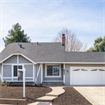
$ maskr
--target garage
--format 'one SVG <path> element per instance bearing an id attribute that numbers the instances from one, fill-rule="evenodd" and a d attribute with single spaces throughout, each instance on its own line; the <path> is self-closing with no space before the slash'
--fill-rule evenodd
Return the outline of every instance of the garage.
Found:
<path id="1" fill-rule="evenodd" d="M 70 85 L 105 85 L 105 67 L 70 67 Z"/>

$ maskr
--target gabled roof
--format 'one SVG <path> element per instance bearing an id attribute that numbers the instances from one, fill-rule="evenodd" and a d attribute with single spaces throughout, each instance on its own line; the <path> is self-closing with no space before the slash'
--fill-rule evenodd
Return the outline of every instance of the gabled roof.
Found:
<path id="1" fill-rule="evenodd" d="M 30 59 L 35 62 L 62 62 L 63 60 L 63 56 L 62 56 L 65 51 L 64 50 L 64 45 L 63 47 L 61 43 L 37 43 L 39 44 L 35 43 L 11 43 L 1 52 L 0 56 L 1 55 L 0 61 L 1 61 L 10 55 L 14 53 L 20 53 L 24 55 Z M 20 45 L 21 44 L 23 48 L 20 48 L 19 44 Z"/>
<path id="2" fill-rule="evenodd" d="M 66 52 L 64 49 L 64 45 L 63 47 L 61 43 L 57 43 L 51 42 L 49 43 L 12 43 L 7 46 L 0 54 L 0 62 L 4 60 L 6 58 L 12 54 L 17 54 L 15 53 L 21 54 L 25 56 L 29 59 L 36 63 L 39 62 L 37 63 L 44 62 L 105 62 L 105 52 Z M 22 45 L 22 48 L 20 48 L 20 44 Z"/>

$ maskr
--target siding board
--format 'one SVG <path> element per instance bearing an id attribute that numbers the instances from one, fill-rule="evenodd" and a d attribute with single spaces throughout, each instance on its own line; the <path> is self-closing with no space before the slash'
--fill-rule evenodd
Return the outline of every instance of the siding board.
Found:
<path id="1" fill-rule="evenodd" d="M 3 65 L 3 77 L 12 77 L 12 66 L 10 65 Z"/>
<path id="2" fill-rule="evenodd" d="M 14 55 L 13 56 L 9 58 L 5 61 L 3 62 L 6 63 L 17 63 L 17 57 L 18 56 Z"/>
<path id="3" fill-rule="evenodd" d="M 24 65 L 24 66 L 26 70 L 26 77 L 33 77 L 33 65 Z"/>
<path id="4" fill-rule="evenodd" d="M 20 55 L 19 58 L 19 63 L 32 63 L 29 61 L 25 58 Z"/>

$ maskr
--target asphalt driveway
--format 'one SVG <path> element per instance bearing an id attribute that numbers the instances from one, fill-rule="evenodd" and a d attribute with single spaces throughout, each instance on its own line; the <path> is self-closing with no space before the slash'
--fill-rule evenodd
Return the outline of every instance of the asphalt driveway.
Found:
<path id="1" fill-rule="evenodd" d="M 86 86 L 82 87 L 81 86 L 79 87 L 73 87 L 81 94 L 89 101 L 94 105 L 105 105 L 105 86 L 99 86 L 101 87 L 95 86 L 91 87 L 87 86 L 86 88 Z"/>

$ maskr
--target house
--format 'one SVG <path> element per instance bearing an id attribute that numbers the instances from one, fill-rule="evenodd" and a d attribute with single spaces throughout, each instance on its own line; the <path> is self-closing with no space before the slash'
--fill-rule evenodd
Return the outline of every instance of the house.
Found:
<path id="1" fill-rule="evenodd" d="M 37 84 L 40 83 L 45 83 L 49 82 L 51 83 L 55 82 L 64 83 L 64 85 L 105 85 L 105 52 L 66 52 L 65 49 L 65 36 L 63 33 L 62 39 L 62 43 L 53 42 L 47 43 L 49 42 L 43 43 L 38 43 L 40 42 L 34 43 L 10 43 L 0 54 L 0 81 L 2 82 L 5 80 L 9 82 L 19 82 L 18 79 L 18 69 L 20 69 L 25 68 L 26 70 L 26 78 L 25 76 L 26 82 L 32 82 Z"/>

